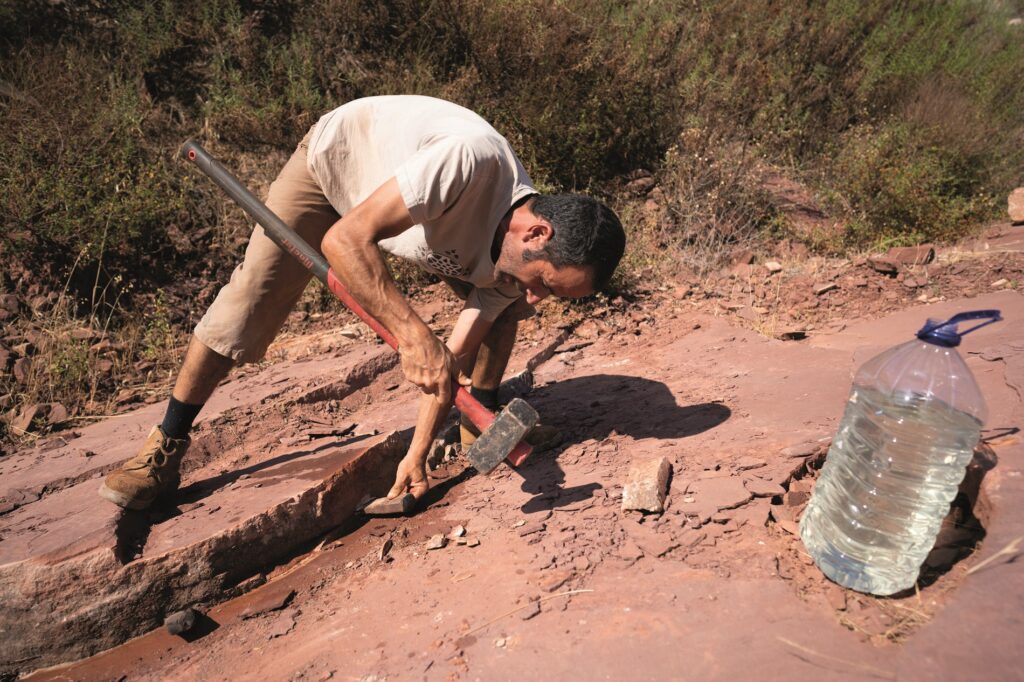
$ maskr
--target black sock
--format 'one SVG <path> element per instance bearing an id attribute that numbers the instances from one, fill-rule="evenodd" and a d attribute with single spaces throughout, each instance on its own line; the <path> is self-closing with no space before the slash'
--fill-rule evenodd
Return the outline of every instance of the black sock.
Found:
<path id="1" fill-rule="evenodd" d="M 172 438 L 183 438 L 187 436 L 192 427 L 194 420 L 204 405 L 193 405 L 180 402 L 172 396 L 169 401 L 167 409 L 162 423 L 161 429 L 165 436 Z"/>
<path id="2" fill-rule="evenodd" d="M 470 388 L 470 394 L 480 402 L 485 407 L 492 411 L 496 409 L 498 405 L 498 389 L 481 389 L 474 386 Z"/>

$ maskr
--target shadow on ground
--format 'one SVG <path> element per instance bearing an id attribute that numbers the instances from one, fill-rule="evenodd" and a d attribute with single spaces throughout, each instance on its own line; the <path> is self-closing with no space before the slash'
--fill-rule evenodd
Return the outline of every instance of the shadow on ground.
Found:
<path id="1" fill-rule="evenodd" d="M 523 477 L 522 490 L 535 495 L 521 509 L 528 514 L 571 505 L 590 498 L 600 485 L 594 482 L 564 489 L 565 475 L 557 459 L 571 445 L 589 440 L 601 441 L 614 433 L 637 440 L 652 438 L 662 440 L 689 437 L 719 426 L 731 417 L 731 409 L 717 401 L 679 407 L 672 393 L 664 383 L 634 376 L 598 374 L 564 380 L 534 389 L 529 401 L 541 414 L 542 421 L 561 430 L 564 437 L 559 446 L 546 452 L 536 453 L 516 471 Z"/>

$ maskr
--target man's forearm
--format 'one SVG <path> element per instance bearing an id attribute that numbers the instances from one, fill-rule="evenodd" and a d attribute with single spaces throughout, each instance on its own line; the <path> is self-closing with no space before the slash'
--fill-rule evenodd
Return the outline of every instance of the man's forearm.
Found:
<path id="1" fill-rule="evenodd" d="M 375 244 L 353 238 L 343 230 L 338 232 L 332 240 L 324 243 L 324 252 L 336 276 L 365 310 L 397 338 L 400 346 L 413 344 L 425 335 L 432 333 L 428 326 L 418 317 L 396 286 L 381 253 Z"/>
<path id="2" fill-rule="evenodd" d="M 431 395 L 423 395 L 420 400 L 416 424 L 411 444 L 406 456 L 420 462 L 425 461 L 429 453 L 432 443 L 451 408 L 450 404 L 442 404 Z"/>
<path id="3" fill-rule="evenodd" d="M 464 375 L 468 375 L 472 372 L 475 358 L 482 339 L 491 327 L 491 323 L 482 318 L 478 310 L 470 309 L 462 312 L 455 324 L 447 345 L 459 362 L 459 370 Z M 420 402 L 414 434 L 407 456 L 422 461 L 427 457 L 432 443 L 451 408 L 451 404 L 440 404 L 432 395 L 424 395 Z"/>

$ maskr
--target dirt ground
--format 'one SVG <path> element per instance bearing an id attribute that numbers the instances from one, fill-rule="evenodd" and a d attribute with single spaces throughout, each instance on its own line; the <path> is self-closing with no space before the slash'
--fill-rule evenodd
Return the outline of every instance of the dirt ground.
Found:
<path id="1" fill-rule="evenodd" d="M 125 521 L 91 494 L 101 475 L 133 448 L 160 411 L 158 404 L 9 458 L 1 473 L 32 493 L 16 504 L 9 492 L 0 525 L 0 590 L 29 590 L 21 576 L 59 570 L 47 598 L 73 599 L 69 574 L 98 589 L 115 579 L 163 586 L 132 596 L 147 614 L 133 621 L 113 591 L 97 628 L 139 636 L 87 659 L 37 671 L 29 679 L 282 679 L 339 680 L 642 679 L 1024 679 L 1018 656 L 1024 583 L 1012 544 L 1024 534 L 1024 446 L 1018 432 L 1024 411 L 1024 299 L 1018 291 L 1024 266 L 1024 228 L 998 224 L 976 242 L 941 250 L 931 263 L 900 263 L 893 272 L 878 262 L 816 259 L 789 252 L 763 263 L 738 262 L 712 278 L 659 283 L 633 300 L 617 299 L 575 315 L 553 305 L 525 324 L 510 375 L 530 367 L 532 379 L 512 385 L 562 434 L 562 442 L 521 465 L 478 476 L 460 456 L 440 457 L 426 503 L 411 517 L 372 519 L 346 512 L 386 481 L 357 462 L 393 462 L 392 444 L 408 436 L 417 396 L 377 344 L 330 329 L 302 336 L 297 322 L 271 351 L 275 362 L 240 370 L 223 386 L 196 433 L 183 485 L 191 496 L 145 517 L 146 532 L 125 534 Z M 980 308 L 1002 308 L 1006 320 L 965 338 L 961 351 L 985 392 L 991 412 L 972 470 L 914 592 L 877 599 L 836 587 L 820 574 L 794 533 L 859 364 L 885 348 L 908 339 L 927 319 Z M 622 488 L 632 465 L 664 457 L 673 467 L 664 514 L 622 511 Z M 421 314 L 440 330 L 451 322 L 458 306 L 436 288 L 416 302 Z M 203 614 L 191 632 L 179 637 L 158 626 L 164 616 L 190 603 Z M 295 502 L 309 490 L 337 502 L 330 526 Z M 175 556 L 191 575 L 230 575 L 230 590 L 198 577 L 187 585 L 159 570 Z M 118 452 L 86 467 L 70 450 L 116 437 Z M 25 673 L 55 659 L 42 646 L 7 664 L 8 674 Z M 78 509 L 96 525 L 59 536 L 70 522 L 49 508 Z M 5 614 L 3 638 L 24 637 L 9 621 L 33 617 L 27 608 Z M 119 563 L 68 563 L 78 557 L 108 555 L 116 544 Z M 69 647 L 59 660 L 78 658 L 93 650 Z M 89 584 L 84 565 L 109 573 Z M 280 537 L 281 553 L 258 537 Z M 437 534 L 447 536 L 444 547 L 427 549 Z M 79 535 L 95 540 L 67 551 Z M 37 473 L 62 466 L 60 476 Z"/>

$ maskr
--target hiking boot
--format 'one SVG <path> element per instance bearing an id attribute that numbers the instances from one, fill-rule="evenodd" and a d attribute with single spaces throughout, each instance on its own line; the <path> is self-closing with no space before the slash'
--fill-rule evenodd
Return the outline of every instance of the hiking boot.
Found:
<path id="1" fill-rule="evenodd" d="M 190 437 L 172 438 L 165 436 L 159 426 L 154 426 L 142 448 L 137 455 L 123 464 L 121 468 L 109 474 L 99 491 L 100 496 L 124 508 L 139 510 L 149 507 L 160 495 L 175 491 L 180 483 L 180 462 L 190 444 Z"/>
<path id="2" fill-rule="evenodd" d="M 549 425 L 537 424 L 531 431 L 527 433 L 524 440 L 532 446 L 535 453 L 541 453 L 553 448 L 561 443 L 562 439 L 562 432 L 557 428 Z"/>

